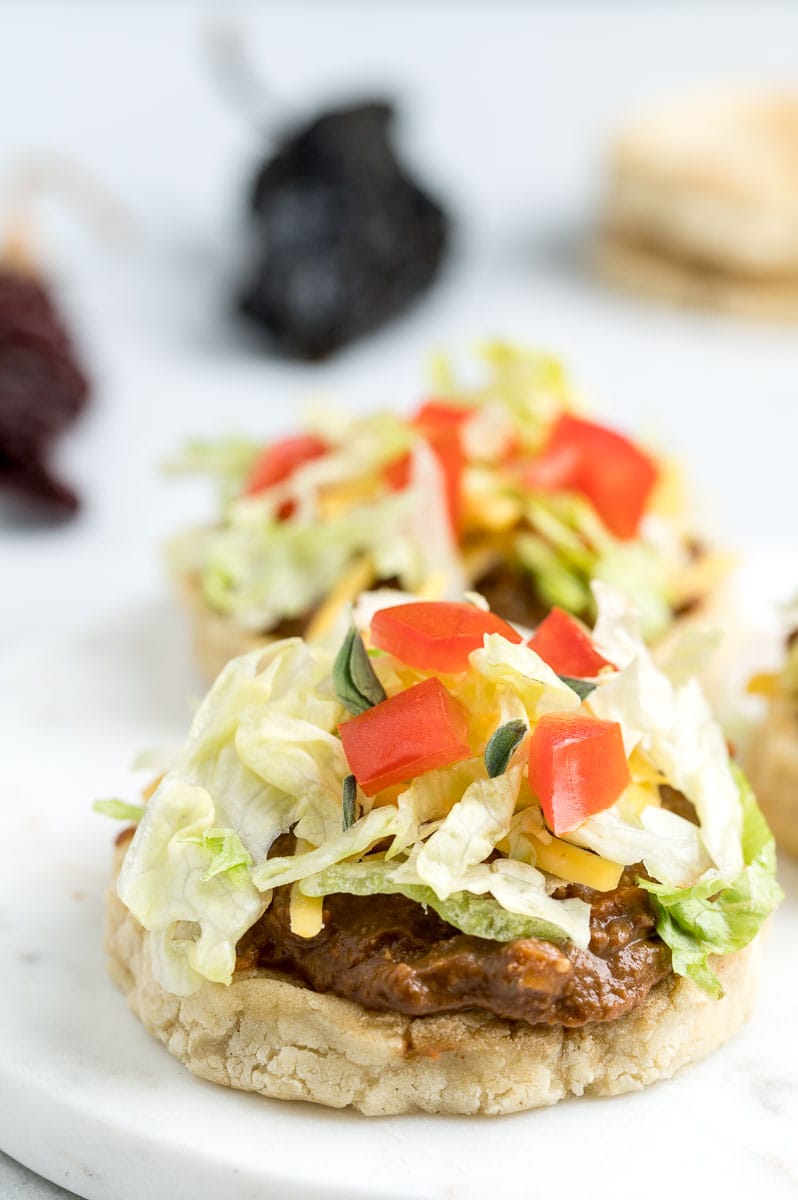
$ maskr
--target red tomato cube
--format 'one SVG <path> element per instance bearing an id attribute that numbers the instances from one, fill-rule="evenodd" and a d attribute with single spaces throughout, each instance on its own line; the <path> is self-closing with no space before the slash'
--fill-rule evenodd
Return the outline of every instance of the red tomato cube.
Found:
<path id="1" fill-rule="evenodd" d="M 522 640 L 518 632 L 495 614 L 466 603 L 432 601 L 409 603 L 379 610 L 372 619 L 370 630 L 372 644 L 391 653 L 402 662 L 419 669 L 449 673 L 464 671 L 468 668 L 468 656 L 474 650 L 482 646 L 485 633 L 498 633 L 518 645 Z"/>
<path id="2" fill-rule="evenodd" d="M 609 807 L 615 802 L 631 781 L 620 725 L 583 714 L 550 714 L 541 718 L 530 739 L 529 760 L 529 782 L 540 801 L 547 824 L 557 836 L 574 830 L 592 815 Z"/>
<path id="3" fill-rule="evenodd" d="M 383 476 L 390 491 L 402 491 L 408 486 L 410 478 L 411 458 L 410 453 L 404 453 L 384 467 Z"/>
<path id="4" fill-rule="evenodd" d="M 455 405 L 444 401 L 430 400 L 421 405 L 410 422 L 423 436 L 438 460 L 442 473 L 448 514 L 453 535 L 457 536 L 461 525 L 462 513 L 462 475 L 465 464 L 465 458 L 459 435 L 460 425 L 473 413 L 473 409 Z M 409 485 L 410 478 L 411 459 L 409 454 L 404 454 L 385 467 L 384 476 L 390 490 L 400 491 Z"/>
<path id="5" fill-rule="evenodd" d="M 322 439 L 314 435 L 301 435 L 285 437 L 263 450 L 254 463 L 243 492 L 247 496 L 255 495 L 286 480 L 303 464 L 323 456 L 328 452 L 329 447 Z M 290 515 L 293 505 L 289 502 L 282 506 L 279 515 L 283 518 Z"/>
<path id="6" fill-rule="evenodd" d="M 457 432 L 460 427 L 476 410 L 471 407 L 459 405 L 450 401 L 431 399 L 423 403 L 416 412 L 412 423 L 428 431 L 446 432 Z"/>
<path id="7" fill-rule="evenodd" d="M 556 606 L 538 626 L 527 644 L 558 674 L 578 678 L 594 678 L 603 667 L 611 665 L 594 647 L 588 631 L 580 622 Z"/>
<path id="8" fill-rule="evenodd" d="M 351 770 L 366 795 L 372 796 L 384 788 L 413 778 L 427 771 L 448 766 L 471 756 L 466 709 L 450 695 L 437 678 L 431 678 L 388 699 L 339 726 L 345 754 Z"/>
<path id="9" fill-rule="evenodd" d="M 565 413 L 556 423 L 549 442 L 543 452 L 527 469 L 525 480 L 529 487 L 545 490 L 572 489 L 580 492 L 591 502 L 609 530 L 624 541 L 635 536 L 657 477 L 657 469 L 652 460 L 626 437 L 601 425 Z"/>

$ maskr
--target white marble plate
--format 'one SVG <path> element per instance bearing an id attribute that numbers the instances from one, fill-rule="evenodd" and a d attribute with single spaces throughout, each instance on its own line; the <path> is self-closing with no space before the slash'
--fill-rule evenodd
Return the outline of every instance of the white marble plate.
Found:
<path id="1" fill-rule="evenodd" d="M 134 790 L 126 766 L 137 747 L 180 737 L 192 680 L 177 619 L 166 605 L 135 597 L 112 617 L 73 619 L 50 636 L 5 648 L 0 669 L 2 749 L 0 756 L 0 960 L 4 966 L 0 1002 L 0 1149 L 90 1200 L 141 1200 L 148 1197 L 200 1200 L 379 1198 L 383 1200 L 483 1200 L 490 1196 L 606 1196 L 633 1193 L 647 1197 L 754 1192 L 773 1198 L 794 1196 L 798 1187 L 798 983 L 795 966 L 798 937 L 798 867 L 785 863 L 781 872 L 788 899 L 771 926 L 757 1014 L 742 1034 L 708 1061 L 643 1093 L 609 1101 L 571 1101 L 541 1112 L 500 1119 L 414 1117 L 370 1120 L 354 1115 L 238 1094 L 195 1079 L 139 1026 L 105 975 L 101 945 L 102 899 L 113 829 L 89 810 L 94 797 Z M 761 602 L 764 571 L 749 564 L 738 594 Z"/>

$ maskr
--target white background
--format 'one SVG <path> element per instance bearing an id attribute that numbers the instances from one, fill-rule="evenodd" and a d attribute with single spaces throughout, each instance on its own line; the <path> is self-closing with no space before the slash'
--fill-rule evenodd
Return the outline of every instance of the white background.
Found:
<path id="1" fill-rule="evenodd" d="M 792 6 L 439 3 L 88 4 L 0 3 L 0 172 L 53 154 L 85 168 L 111 194 L 126 219 L 111 233 L 89 228 L 54 198 L 36 207 L 41 262 L 55 280 L 96 385 L 92 409 L 64 443 L 58 460 L 86 497 L 82 516 L 70 526 L 39 530 L 0 519 L 0 666 L 12 681 L 27 650 L 38 665 L 91 630 L 94 680 L 104 656 L 109 663 L 97 719 L 73 731 L 85 748 L 81 785 L 89 797 L 130 789 L 124 750 L 179 737 L 193 687 L 182 628 L 171 612 L 157 547 L 171 532 L 211 511 L 211 497 L 200 483 L 165 480 L 156 469 L 191 435 L 290 428 L 303 398 L 321 391 L 354 406 L 415 404 L 424 386 L 424 356 L 442 345 L 465 353 L 475 340 L 498 334 L 530 341 L 562 353 L 608 419 L 656 438 L 685 458 L 698 489 L 701 511 L 731 546 L 794 549 L 798 507 L 798 335 L 795 328 L 762 326 L 646 305 L 609 291 L 585 274 L 583 255 L 601 191 L 601 152 L 612 125 L 632 104 L 675 86 L 725 79 L 798 81 L 798 9 Z M 457 219 L 453 252 L 443 281 L 406 318 L 320 367 L 274 362 L 237 330 L 229 316 L 229 275 L 234 269 L 245 185 L 267 133 L 283 115 L 311 113 L 325 98 L 374 94 L 397 96 L 400 102 L 399 142 Z M 208 64 L 214 29 L 240 28 L 253 63 L 276 99 L 261 121 L 229 102 Z M 23 712 L 8 686 L 0 705 L 45 753 L 48 734 L 40 709 Z M 50 1194 L 0 1162 L 0 1194 L 31 1197 Z M 14 805 L 7 760 L 0 763 L 1 804 Z M 31 795 L 52 777 L 39 762 L 30 769 Z M 104 842 L 93 830 L 87 855 Z"/>

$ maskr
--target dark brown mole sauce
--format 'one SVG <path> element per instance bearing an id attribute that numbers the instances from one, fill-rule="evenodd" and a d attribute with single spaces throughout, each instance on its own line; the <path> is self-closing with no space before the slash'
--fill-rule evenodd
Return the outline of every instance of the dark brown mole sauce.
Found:
<path id="1" fill-rule="evenodd" d="M 238 945 L 238 970 L 262 968 L 284 972 L 316 991 L 329 992 L 358 1002 L 369 1009 L 397 1012 L 416 1017 L 473 1008 L 533 1024 L 575 1026 L 617 1018 L 637 1006 L 670 970 L 670 951 L 656 936 L 647 893 L 625 877 L 617 889 L 603 894 L 575 884 L 558 890 L 557 897 L 577 896 L 591 904 L 591 940 L 587 949 L 532 937 L 502 943 L 465 935 L 422 906 L 399 895 L 352 896 L 339 894 L 324 898 L 324 928 L 312 939 L 292 934 L 289 919 L 290 888 L 278 889 L 268 910 Z"/>

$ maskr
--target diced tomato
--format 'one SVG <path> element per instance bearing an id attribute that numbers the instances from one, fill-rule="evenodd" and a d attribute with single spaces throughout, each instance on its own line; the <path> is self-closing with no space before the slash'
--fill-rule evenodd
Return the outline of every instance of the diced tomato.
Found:
<path id="1" fill-rule="evenodd" d="M 555 445 L 553 438 L 542 453 L 528 465 L 525 473 L 524 480 L 528 487 L 544 491 L 552 491 L 576 486 L 581 466 L 581 452 L 575 444 L 565 444 Z"/>
<path id="2" fill-rule="evenodd" d="M 573 831 L 590 816 L 607 808 L 615 802 L 631 781 L 620 725 L 583 714 L 555 714 L 543 715 L 530 738 L 529 761 L 529 782 L 540 801 L 547 824 L 557 836 Z"/>
<path id="3" fill-rule="evenodd" d="M 366 795 L 372 796 L 384 788 L 413 778 L 427 771 L 448 766 L 469 757 L 467 713 L 461 704 L 450 695 L 437 678 L 430 678 L 380 703 L 339 726 L 339 730 L 348 764 Z"/>
<path id="4" fill-rule="evenodd" d="M 413 421 L 437 458 L 442 471 L 448 513 L 453 534 L 457 536 L 461 525 L 462 509 L 462 475 L 465 463 L 465 457 L 459 435 L 459 426 L 471 411 L 453 408 L 434 402 L 427 402 L 419 411 Z M 384 477 L 390 489 L 396 491 L 402 490 L 409 485 L 411 468 L 411 455 L 405 454 L 388 465 L 384 472 Z M 453 418 L 442 416 L 443 412 L 455 414 Z M 421 414 L 427 413 L 426 417 L 421 420 Z"/>
<path id="5" fill-rule="evenodd" d="M 590 500 L 609 529 L 618 537 L 625 540 L 635 536 L 657 477 L 657 469 L 653 461 L 628 439 L 613 430 L 566 413 L 558 419 L 549 442 L 542 454 L 527 467 L 524 478 L 527 486 L 544 490 L 565 488 L 580 491 Z"/>
<path id="6" fill-rule="evenodd" d="M 461 526 L 463 504 L 462 495 L 462 476 L 465 463 L 465 457 L 459 437 L 453 434 L 441 435 L 429 438 L 430 446 L 437 458 L 442 470 L 447 507 L 452 532 L 456 539 Z"/>
<path id="7" fill-rule="evenodd" d="M 527 644 L 558 674 L 579 678 L 593 678 L 604 667 L 611 665 L 595 648 L 588 632 L 580 622 L 556 606 L 537 627 Z"/>
<path id="8" fill-rule="evenodd" d="M 410 477 L 411 457 L 409 453 L 405 453 L 387 466 L 384 470 L 384 477 L 390 491 L 401 491 L 408 486 Z"/>
<path id="9" fill-rule="evenodd" d="M 494 614 L 465 603 L 438 601 L 427 602 L 419 601 L 379 610 L 372 619 L 370 628 L 372 644 L 389 652 L 408 665 L 421 669 L 451 673 L 465 670 L 468 666 L 468 656 L 474 650 L 482 646 L 485 633 L 498 633 L 514 643 L 520 643 L 522 639 L 515 629 Z"/>
<path id="10" fill-rule="evenodd" d="M 323 456 L 328 452 L 329 446 L 320 438 L 311 434 L 287 437 L 271 444 L 257 457 L 243 491 L 243 495 L 250 496 L 255 495 L 286 480 L 303 464 Z M 289 501 L 281 506 L 278 515 L 283 519 L 291 515 L 295 505 Z"/>
<path id="11" fill-rule="evenodd" d="M 415 413 L 412 423 L 428 432 L 432 431 L 443 432 L 457 432 L 465 421 L 476 412 L 474 408 L 461 406 L 445 400 L 432 399 L 424 402 Z"/>

